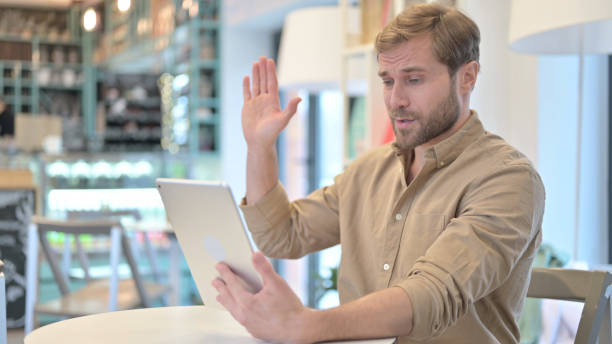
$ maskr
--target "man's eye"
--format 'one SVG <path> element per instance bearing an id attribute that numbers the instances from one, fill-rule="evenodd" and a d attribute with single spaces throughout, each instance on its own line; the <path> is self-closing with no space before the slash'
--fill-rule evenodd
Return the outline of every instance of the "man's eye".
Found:
<path id="1" fill-rule="evenodd" d="M 383 85 L 386 86 L 391 86 L 393 85 L 393 81 L 391 80 L 382 80 Z"/>
<path id="2" fill-rule="evenodd" d="M 411 84 L 417 84 L 421 82 L 421 79 L 419 78 L 412 78 L 408 79 L 408 82 Z"/>

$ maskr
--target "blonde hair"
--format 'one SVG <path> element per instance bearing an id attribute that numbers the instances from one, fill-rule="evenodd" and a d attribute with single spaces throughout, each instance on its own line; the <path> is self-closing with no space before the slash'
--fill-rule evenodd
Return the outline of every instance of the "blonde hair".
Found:
<path id="1" fill-rule="evenodd" d="M 454 75 L 461 66 L 471 61 L 479 62 L 479 53 L 480 33 L 476 24 L 468 17 L 453 7 L 449 7 L 436 3 L 429 4 L 419 4 L 408 7 L 388 24 L 377 36 L 375 42 L 375 48 L 379 54 L 389 50 L 405 42 L 418 35 L 425 34 L 431 34 L 433 54 L 439 61 L 447 66 L 450 75 Z"/>

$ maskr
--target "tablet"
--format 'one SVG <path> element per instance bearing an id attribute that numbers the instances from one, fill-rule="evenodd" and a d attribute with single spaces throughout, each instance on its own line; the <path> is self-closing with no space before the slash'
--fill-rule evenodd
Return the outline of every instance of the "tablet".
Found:
<path id="1" fill-rule="evenodd" d="M 161 178 L 156 180 L 156 184 L 164 205 L 168 219 L 177 238 L 204 304 L 215 308 L 226 309 L 216 301 L 217 291 L 210 283 L 219 275 L 214 267 L 216 263 L 221 261 L 227 263 L 235 273 L 243 279 L 246 289 L 252 292 L 258 292 L 262 286 L 261 279 L 252 264 L 252 257 L 253 249 L 235 201 L 228 185 L 223 182 L 215 182 Z"/>

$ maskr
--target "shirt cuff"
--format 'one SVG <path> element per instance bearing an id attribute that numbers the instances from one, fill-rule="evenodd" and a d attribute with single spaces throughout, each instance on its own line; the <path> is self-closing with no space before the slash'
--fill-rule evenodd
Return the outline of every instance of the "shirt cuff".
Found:
<path id="1" fill-rule="evenodd" d="M 240 208 L 248 225 L 250 231 L 254 233 L 261 232 L 273 227 L 281 221 L 289 216 L 290 210 L 290 203 L 287 194 L 279 181 L 277 184 L 257 202 L 253 204 L 247 204 L 246 197 L 243 197 L 240 204 Z"/>
<path id="2" fill-rule="evenodd" d="M 434 319 L 435 317 L 433 310 L 439 308 L 439 305 L 435 305 L 436 301 L 429 291 L 432 286 L 421 276 L 413 275 L 394 285 L 403 289 L 408 295 L 411 301 L 413 325 L 410 334 L 406 337 L 412 340 L 419 341 L 429 339 L 439 334 L 441 325 L 438 319 Z"/>

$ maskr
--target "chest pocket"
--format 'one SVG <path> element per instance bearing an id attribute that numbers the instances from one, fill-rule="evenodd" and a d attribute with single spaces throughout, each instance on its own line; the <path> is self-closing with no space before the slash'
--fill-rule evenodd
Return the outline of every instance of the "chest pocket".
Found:
<path id="1" fill-rule="evenodd" d="M 444 230 L 446 223 L 446 216 L 441 214 L 433 214 L 411 213 L 406 219 L 404 224 L 394 271 L 393 278 L 400 278 L 406 276 L 414 264 L 417 258 L 422 257 L 430 246 L 431 246 Z"/>

